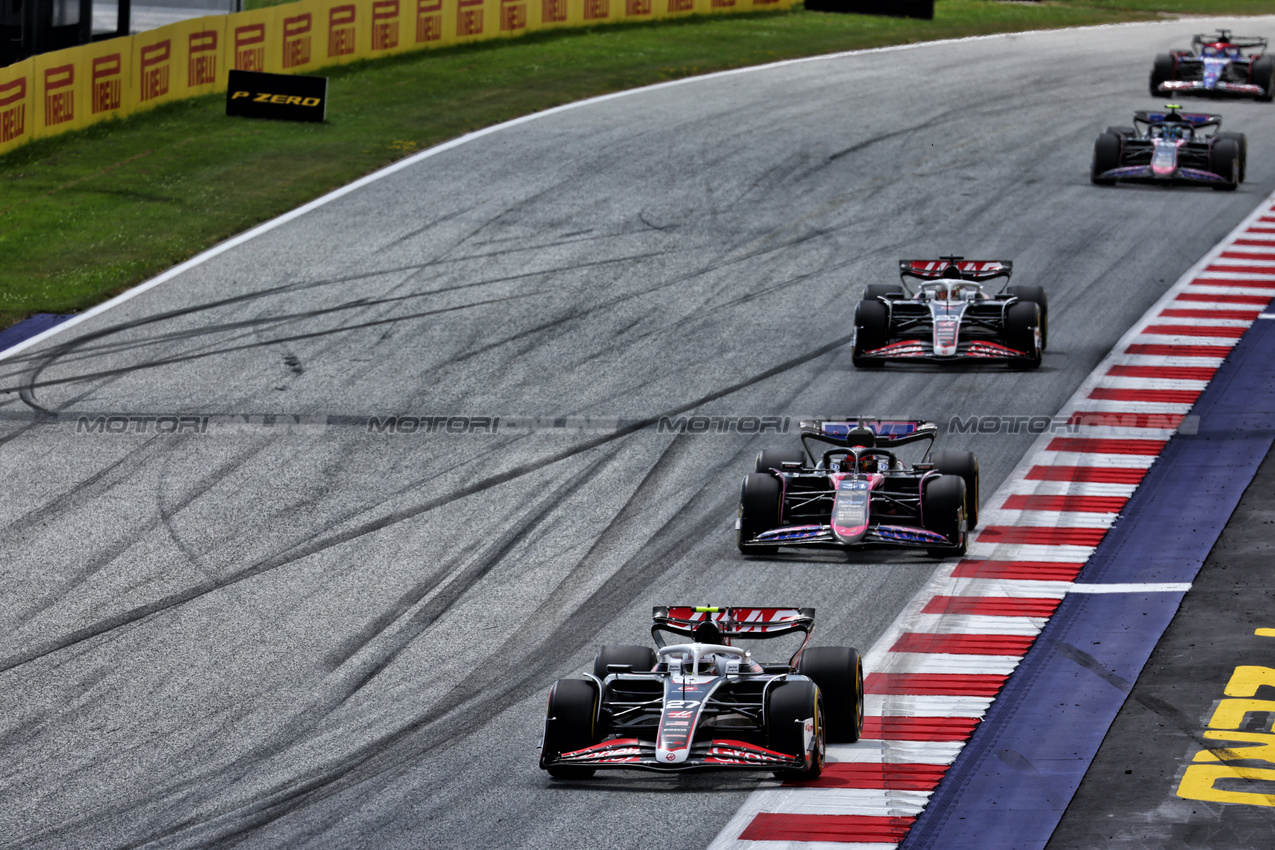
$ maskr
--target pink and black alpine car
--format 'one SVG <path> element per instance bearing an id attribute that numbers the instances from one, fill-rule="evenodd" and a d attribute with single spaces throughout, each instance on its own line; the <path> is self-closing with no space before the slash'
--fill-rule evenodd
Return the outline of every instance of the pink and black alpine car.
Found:
<path id="1" fill-rule="evenodd" d="M 743 480 L 737 524 L 738 548 L 744 554 L 774 554 L 780 546 L 849 548 L 883 546 L 922 549 L 935 558 L 964 554 L 968 534 L 978 523 L 979 481 L 978 462 L 972 453 L 957 451 L 931 452 L 938 426 L 922 420 L 876 420 L 862 418 L 801 421 L 803 449 L 770 449 L 759 452 L 754 469 Z M 895 450 L 922 441 L 921 462 L 905 463 Z"/>
<path id="2" fill-rule="evenodd" d="M 815 616 L 814 608 L 682 606 L 653 608 L 652 634 L 656 648 L 639 645 L 604 646 L 598 650 L 592 670 L 582 678 L 557 680 L 550 691 L 539 765 L 557 779 L 586 778 L 599 769 L 631 768 L 670 772 L 704 769 L 768 770 L 786 778 L 813 779 L 823 770 L 826 742 L 857 742 L 862 730 L 864 704 L 862 663 L 858 651 L 847 647 L 808 647 Z M 752 656 L 753 641 L 773 641 L 793 635 L 797 650 L 784 661 L 763 661 Z"/>
<path id="3" fill-rule="evenodd" d="M 851 361 L 859 368 L 877 368 L 888 362 L 1003 362 L 1016 369 L 1039 368 L 1048 333 L 1048 304 L 1043 286 L 1009 285 L 1012 269 L 1011 260 L 971 261 L 959 256 L 947 256 L 934 260 L 900 260 L 900 284 L 868 284 L 854 314 L 855 334 Z M 1000 290 L 990 291 L 993 280 L 1003 280 Z"/>
<path id="4" fill-rule="evenodd" d="M 1182 93 L 1208 95 L 1231 95 L 1255 97 L 1260 101 L 1275 101 L 1275 56 L 1265 54 L 1267 39 L 1260 37 L 1236 37 L 1229 30 L 1221 29 L 1212 35 L 1200 34 L 1193 37 L 1191 50 L 1180 50 L 1158 55 L 1155 59 L 1150 77 L 1150 91 L 1153 98 Z"/>
<path id="5" fill-rule="evenodd" d="M 1110 127 L 1096 139 L 1091 169 L 1091 181 L 1097 185 L 1113 185 L 1119 182 L 1135 182 L 1165 185 L 1189 185 L 1210 186 L 1217 190 L 1234 190 L 1245 178 L 1247 144 L 1245 134 L 1220 131 L 1222 117 L 1215 114 L 1181 112 L 1181 105 L 1167 103 L 1164 111 L 1135 111 L 1132 127 Z"/>

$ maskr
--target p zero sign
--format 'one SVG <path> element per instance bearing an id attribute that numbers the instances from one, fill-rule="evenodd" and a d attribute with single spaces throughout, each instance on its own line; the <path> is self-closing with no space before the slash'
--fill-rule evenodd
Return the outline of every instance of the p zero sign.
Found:
<path id="1" fill-rule="evenodd" d="M 229 70 L 228 81 L 226 115 L 233 116 L 315 122 L 322 122 L 325 118 L 327 77 L 276 74 L 251 71 Z"/>

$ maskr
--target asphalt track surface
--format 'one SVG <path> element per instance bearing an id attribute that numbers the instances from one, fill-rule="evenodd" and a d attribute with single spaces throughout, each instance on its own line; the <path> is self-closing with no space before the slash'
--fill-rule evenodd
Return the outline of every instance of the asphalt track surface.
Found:
<path id="1" fill-rule="evenodd" d="M 0 365 L 0 464 L 7 478 L 0 523 L 5 542 L 0 645 L 0 840 L 8 847 L 92 847 L 635 847 L 707 845 L 762 777 L 726 774 L 675 777 L 614 773 L 587 783 L 552 783 L 535 765 L 548 685 L 585 667 L 599 644 L 641 641 L 654 603 L 799 604 L 818 608 L 817 643 L 869 647 L 933 569 L 925 558 L 900 552 L 791 553 L 772 560 L 742 559 L 732 540 L 738 483 L 758 448 L 795 441 L 795 435 L 678 434 L 606 426 L 689 412 L 737 417 L 838 414 L 1044 416 L 1056 411 L 1121 334 L 1177 278 L 1275 188 L 1275 109 L 1246 101 L 1219 106 L 1230 127 L 1250 134 L 1249 182 L 1237 192 L 1091 187 L 1086 173 L 1095 134 L 1144 107 L 1150 58 L 1216 23 L 1196 21 L 1016 36 L 822 59 L 649 90 L 522 123 L 425 159 L 248 241 Z M 850 366 L 851 314 L 863 283 L 890 280 L 896 259 L 952 253 L 1014 260 L 1022 283 L 1043 283 L 1051 294 L 1051 346 L 1038 373 L 912 368 L 864 373 Z M 603 418 L 601 425 L 443 435 L 374 433 L 367 418 L 394 415 Z M 987 496 L 1035 439 L 1032 434 L 954 436 L 947 445 L 978 452 Z M 84 433 L 79 418 L 211 416 L 206 432 L 163 433 L 135 418 L 126 433 Z M 1270 32 L 1275 17 L 1233 26 Z"/>

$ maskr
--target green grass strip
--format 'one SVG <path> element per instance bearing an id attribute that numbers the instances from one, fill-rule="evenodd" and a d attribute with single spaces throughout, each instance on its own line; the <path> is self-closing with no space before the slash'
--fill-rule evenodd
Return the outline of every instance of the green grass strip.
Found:
<path id="1" fill-rule="evenodd" d="M 1270 0 L 1047 0 L 1037 3 L 1008 3 L 991 0 L 938 0 L 933 21 L 795 11 L 553 31 L 505 41 L 422 52 L 330 69 L 328 123 L 312 125 L 225 117 L 224 94 L 188 100 L 119 121 L 36 142 L 0 157 L 0 246 L 4 275 L 0 288 L 0 329 L 35 312 L 67 313 L 83 310 L 253 225 L 272 218 L 411 153 L 474 130 L 582 98 L 688 76 L 790 58 L 894 44 L 992 33 L 1153 19 L 1165 13 L 1257 14 L 1270 11 Z"/>

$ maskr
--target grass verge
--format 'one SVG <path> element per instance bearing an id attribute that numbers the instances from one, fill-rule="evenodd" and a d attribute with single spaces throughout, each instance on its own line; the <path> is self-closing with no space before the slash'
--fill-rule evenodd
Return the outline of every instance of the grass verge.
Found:
<path id="1" fill-rule="evenodd" d="M 0 254 L 4 259 L 4 279 L 0 287 L 0 329 L 35 312 L 69 313 L 85 309 L 214 244 L 411 153 L 481 127 L 590 96 L 703 73 L 790 58 L 885 45 L 1000 32 L 1152 19 L 1163 13 L 1254 14 L 1270 11 L 1270 0 L 1044 0 L 1038 3 L 1005 3 L 992 0 L 938 0 L 934 21 L 804 12 L 701 18 L 535 34 L 513 41 L 448 48 L 330 69 L 328 123 L 315 126 L 225 117 L 224 94 L 194 99 L 32 144 L 0 157 Z"/>

